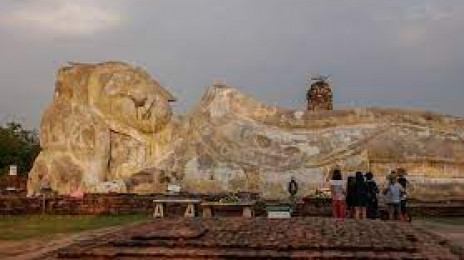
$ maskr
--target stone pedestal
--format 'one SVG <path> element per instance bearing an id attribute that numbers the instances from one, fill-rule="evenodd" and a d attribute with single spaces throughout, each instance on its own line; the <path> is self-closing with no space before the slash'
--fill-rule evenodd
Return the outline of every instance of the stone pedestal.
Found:
<path id="1" fill-rule="evenodd" d="M 203 210 L 203 215 L 202 213 L 203 218 L 211 218 L 212 216 L 212 211 L 210 207 L 204 207 Z"/>
<path id="2" fill-rule="evenodd" d="M 158 203 L 155 205 L 155 209 L 153 214 L 153 218 L 163 218 L 164 216 L 164 208 L 162 203 Z"/>

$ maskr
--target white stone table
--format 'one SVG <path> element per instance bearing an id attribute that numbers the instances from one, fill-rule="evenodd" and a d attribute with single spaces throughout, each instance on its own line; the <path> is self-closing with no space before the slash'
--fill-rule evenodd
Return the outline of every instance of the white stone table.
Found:
<path id="1" fill-rule="evenodd" d="M 210 218 L 213 216 L 212 211 L 213 213 L 212 209 L 217 208 L 230 208 L 235 207 L 242 208 L 242 216 L 245 218 L 250 218 L 254 216 L 254 212 L 252 207 L 256 204 L 256 201 L 247 201 L 245 202 L 230 203 L 218 202 L 205 202 L 201 203 L 201 205 L 203 212 L 203 218 Z"/>
<path id="2" fill-rule="evenodd" d="M 198 199 L 155 199 L 157 200 L 153 200 L 153 202 L 155 206 L 153 216 L 153 218 L 163 218 L 164 216 L 164 204 L 186 204 L 187 206 L 184 215 L 186 217 L 195 217 L 195 204 L 198 204 L 202 201 Z"/>

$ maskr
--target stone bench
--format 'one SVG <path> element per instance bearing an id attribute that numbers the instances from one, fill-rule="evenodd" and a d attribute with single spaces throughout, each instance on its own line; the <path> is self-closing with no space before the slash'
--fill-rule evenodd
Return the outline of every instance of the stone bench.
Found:
<path id="1" fill-rule="evenodd" d="M 152 201 L 155 205 L 153 216 L 153 218 L 163 218 L 164 216 L 164 204 L 186 204 L 187 206 L 184 215 L 184 217 L 195 217 L 195 204 L 200 204 L 201 200 L 197 199 L 157 199 Z"/>
<path id="2" fill-rule="evenodd" d="M 229 203 L 217 202 L 205 202 L 201 203 L 201 205 L 203 213 L 203 218 L 211 218 L 213 215 L 213 211 L 216 210 L 225 210 L 229 209 L 238 208 L 242 210 L 242 217 L 246 218 L 250 218 L 254 216 L 253 206 L 256 204 L 256 201 L 250 201 L 248 202 Z"/>

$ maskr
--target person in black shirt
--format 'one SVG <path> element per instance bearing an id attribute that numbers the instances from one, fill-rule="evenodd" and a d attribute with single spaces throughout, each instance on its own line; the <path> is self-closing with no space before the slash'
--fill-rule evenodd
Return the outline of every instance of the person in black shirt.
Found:
<path id="1" fill-rule="evenodd" d="M 347 179 L 346 198 L 345 197 L 346 203 L 347 217 L 352 218 L 354 214 L 354 195 L 355 177 L 353 176 L 348 176 Z"/>
<path id="2" fill-rule="evenodd" d="M 367 218 L 372 219 L 376 219 L 378 216 L 378 202 L 377 195 L 379 192 L 379 190 L 375 181 L 373 178 L 373 173 L 368 171 L 365 175 L 366 180 L 367 192 L 367 207 L 366 212 Z"/>
<path id="3" fill-rule="evenodd" d="M 355 218 L 358 219 L 364 219 L 366 218 L 367 196 L 367 186 L 362 173 L 360 172 L 356 172 L 355 178 L 354 191 L 354 200 Z"/>
<path id="4" fill-rule="evenodd" d="M 292 202 L 295 200 L 295 197 L 298 191 L 298 186 L 297 182 L 296 182 L 294 177 L 291 177 L 291 179 L 289 183 L 288 184 L 288 191 L 290 194 L 290 198 Z"/>
<path id="5" fill-rule="evenodd" d="M 407 195 L 406 191 L 408 186 L 409 186 L 409 181 L 405 178 L 405 174 L 404 173 L 400 173 L 398 177 L 398 183 L 403 187 L 404 191 L 401 196 L 400 207 L 400 220 L 406 221 L 410 221 L 411 220 L 409 214 L 408 216 L 407 207 Z"/>

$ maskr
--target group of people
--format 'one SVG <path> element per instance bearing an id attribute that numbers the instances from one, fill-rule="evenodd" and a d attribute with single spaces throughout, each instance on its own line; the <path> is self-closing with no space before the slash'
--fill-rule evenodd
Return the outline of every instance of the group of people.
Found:
<path id="1" fill-rule="evenodd" d="M 376 183 L 372 172 L 368 172 L 364 174 L 360 172 L 356 172 L 355 176 L 348 176 L 346 182 L 343 180 L 341 171 L 337 169 L 333 171 L 330 182 L 330 186 L 332 201 L 332 209 L 334 218 L 341 219 L 348 217 L 358 219 L 375 219 L 379 218 L 379 195 L 381 194 L 385 197 L 389 218 L 389 220 L 410 220 L 407 211 L 406 202 L 408 182 L 404 174 L 397 174 L 394 170 L 387 178 L 388 180 L 384 188 L 380 190 Z"/>

